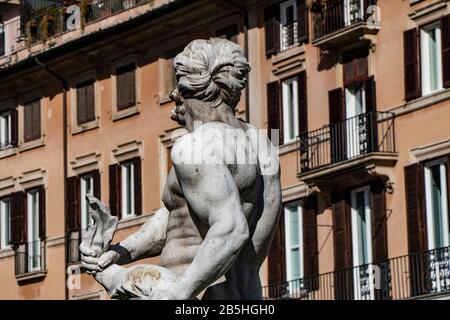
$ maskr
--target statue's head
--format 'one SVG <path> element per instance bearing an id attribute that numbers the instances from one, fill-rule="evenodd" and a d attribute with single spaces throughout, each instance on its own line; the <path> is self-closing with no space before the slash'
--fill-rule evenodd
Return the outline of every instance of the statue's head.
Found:
<path id="1" fill-rule="evenodd" d="M 213 38 L 209 40 L 194 40 L 185 48 L 183 52 L 177 55 L 174 60 L 174 69 L 176 74 L 177 84 L 177 89 L 169 95 L 177 104 L 177 108 L 172 117 L 175 120 L 183 123 L 183 117 L 186 100 L 201 102 L 205 106 L 212 108 L 225 105 L 234 113 L 236 106 L 240 99 L 242 90 L 246 87 L 248 81 L 247 77 L 250 70 L 250 67 L 239 45 L 224 39 Z"/>

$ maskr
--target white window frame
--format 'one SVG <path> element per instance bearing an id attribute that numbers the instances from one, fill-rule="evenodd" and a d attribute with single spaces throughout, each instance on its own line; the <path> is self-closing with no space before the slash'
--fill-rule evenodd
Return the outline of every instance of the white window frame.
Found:
<path id="1" fill-rule="evenodd" d="M 291 294 L 298 293 L 298 291 L 304 289 L 301 281 L 304 277 L 304 262 L 303 239 L 303 207 L 298 204 L 285 205 L 284 210 L 285 246 L 286 270 L 286 281 L 294 281 L 291 283 L 289 283 L 289 291 Z M 291 219 L 291 215 L 294 214 L 290 209 L 295 208 L 297 209 L 296 214 L 298 214 L 298 229 L 299 241 L 298 245 L 291 245 L 291 227 L 290 223 Z M 299 262 L 299 278 L 294 278 L 292 274 L 292 258 L 291 251 L 298 248 L 300 261 Z M 299 280 L 298 282 L 292 280 Z"/>
<path id="2" fill-rule="evenodd" d="M 7 147 L 11 145 L 12 135 L 12 112 L 11 110 L 7 110 L 0 113 L 0 149 L 6 148 Z"/>
<path id="3" fill-rule="evenodd" d="M 299 131 L 298 98 L 298 82 L 296 77 L 282 81 L 282 97 L 283 119 L 283 140 L 284 144 L 291 142 L 296 141 L 297 135 Z M 289 126 L 290 122 L 289 115 L 289 107 L 288 100 L 289 102 L 288 87 L 291 83 L 293 86 L 293 109 L 294 137 L 289 138 Z"/>
<path id="4" fill-rule="evenodd" d="M 446 159 L 442 159 L 429 162 L 425 164 L 425 187 L 426 209 L 427 223 L 428 245 L 428 249 L 431 250 L 437 249 L 436 246 L 434 233 L 435 229 L 435 222 L 434 215 L 432 207 L 431 188 L 431 167 L 439 166 L 440 170 L 441 189 L 442 195 L 441 199 L 442 217 L 441 217 L 443 226 L 441 231 L 444 235 L 448 235 L 444 239 L 444 247 L 449 247 L 449 231 L 448 210 L 447 187 Z"/>
<path id="5" fill-rule="evenodd" d="M 297 7 L 296 0 L 291 0 L 280 3 L 280 45 L 281 51 L 283 51 L 295 46 L 298 45 L 297 28 Z M 288 7 L 291 7 L 289 6 L 293 6 L 293 10 L 294 38 L 294 43 L 291 45 L 286 46 L 283 40 L 283 33 L 285 26 L 286 28 L 287 21 L 287 17 L 286 12 Z"/>
<path id="6" fill-rule="evenodd" d="M 31 272 L 36 271 L 41 269 L 41 258 L 37 259 L 37 265 L 33 267 L 33 261 L 36 255 L 41 256 L 41 240 L 39 237 L 39 205 L 40 207 L 39 198 L 39 190 L 34 189 L 27 192 L 27 219 L 28 255 L 27 259 L 28 267 L 28 271 Z"/>
<path id="7" fill-rule="evenodd" d="M 356 195 L 361 192 L 364 192 L 364 201 L 366 209 L 365 210 L 367 247 L 366 248 L 368 255 L 368 273 L 370 278 L 373 278 L 373 265 L 372 230 L 372 212 L 370 200 L 370 186 L 364 186 L 364 187 L 352 190 L 351 193 L 351 219 L 352 241 L 352 248 L 354 284 L 355 300 L 367 299 L 372 300 L 374 299 L 374 284 L 372 279 L 369 279 L 370 287 L 370 297 L 363 297 L 361 293 L 360 280 L 360 267 L 364 264 L 360 255 L 360 245 L 359 240 L 360 236 L 358 230 L 358 219 L 359 215 L 356 207 L 357 203 Z"/>
<path id="8" fill-rule="evenodd" d="M 440 22 L 436 22 L 420 28 L 420 45 L 421 67 L 422 95 L 425 96 L 443 90 L 442 48 L 441 29 Z M 437 77 L 438 75 L 437 84 L 437 89 L 433 90 L 431 88 L 430 66 L 429 37 L 428 31 L 431 29 L 436 29 L 436 40 L 437 62 Z"/>
<path id="9" fill-rule="evenodd" d="M 121 191 L 122 219 L 130 218 L 135 216 L 135 204 L 134 175 L 134 170 L 135 168 L 133 162 L 126 162 L 121 165 Z M 131 189 L 129 193 L 131 198 L 129 200 L 127 197 L 127 181 L 126 176 L 129 169 L 131 182 L 130 183 L 130 189 Z M 131 211 L 127 212 L 127 200 L 131 201 L 130 202 Z"/>
<path id="10" fill-rule="evenodd" d="M 367 108 L 366 103 L 366 94 L 364 85 L 362 83 L 362 102 L 361 100 L 362 112 L 357 114 L 356 105 L 356 98 L 355 94 L 350 91 L 349 87 L 356 85 L 359 85 L 363 82 L 355 82 L 345 88 L 345 104 L 347 133 L 346 136 L 347 141 L 346 145 L 348 158 L 351 158 L 360 155 L 361 151 L 359 141 L 360 137 L 358 124 L 359 122 L 357 116 L 366 113 Z"/>
<path id="11" fill-rule="evenodd" d="M 3 250 L 11 248 L 10 244 L 11 228 L 10 224 L 11 210 L 11 199 L 8 197 L 0 200 L 0 228 L 1 226 L 0 235 L 1 235 L 0 242 L 0 249 Z M 5 231 L 7 228 L 7 232 Z"/>
<path id="12" fill-rule="evenodd" d="M 92 224 L 92 219 L 89 215 L 88 208 L 88 204 L 86 199 L 88 183 L 89 182 L 90 187 L 91 191 L 91 195 L 93 195 L 94 189 L 93 191 L 94 185 L 94 179 L 93 174 L 88 174 L 80 177 L 80 188 L 81 210 L 81 231 L 83 235 L 87 230 L 90 224 Z"/>

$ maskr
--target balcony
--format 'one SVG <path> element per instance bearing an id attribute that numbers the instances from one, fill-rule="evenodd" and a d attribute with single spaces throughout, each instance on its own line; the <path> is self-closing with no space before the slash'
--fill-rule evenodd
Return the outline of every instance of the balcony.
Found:
<path id="1" fill-rule="evenodd" d="M 293 22 L 293 23 L 285 25 L 281 25 L 280 27 L 281 31 L 281 51 L 284 51 L 297 46 L 299 45 L 298 36 L 298 24 L 297 22 Z"/>
<path id="2" fill-rule="evenodd" d="M 449 247 L 424 252 L 402 256 L 377 263 L 364 265 L 348 269 L 325 273 L 312 278 L 299 279 L 263 287 L 263 299 L 327 300 L 390 300 L 413 299 L 450 299 L 450 268 Z"/>
<path id="3" fill-rule="evenodd" d="M 18 281 L 21 282 L 29 281 L 43 278 L 46 275 L 45 242 L 40 240 L 36 240 L 38 241 L 29 242 L 18 246 L 15 251 L 15 274 Z"/>
<path id="4" fill-rule="evenodd" d="M 35 0 L 28 3 L 28 6 L 22 6 L 20 15 L 14 19 L 6 22 L 3 27 L 3 34 L 0 27 L 0 58 L 5 57 L 13 53 L 22 49 L 28 48 L 32 45 L 40 42 L 45 43 L 50 39 L 71 31 L 77 29 L 83 29 L 87 26 L 96 22 L 121 13 L 127 10 L 146 4 L 152 3 L 153 0 L 74 0 L 55 1 Z M 73 6 L 78 6 L 80 13 L 80 18 L 78 24 L 74 18 Z"/>
<path id="5" fill-rule="evenodd" d="M 298 160 L 298 177 L 310 187 L 317 187 L 324 192 L 330 192 L 343 190 L 351 186 L 366 183 L 379 178 L 385 181 L 387 185 L 392 186 L 393 178 L 393 169 L 398 157 L 395 148 L 395 119 L 394 114 L 383 112 L 370 112 L 353 117 L 341 122 L 327 125 L 320 129 L 309 132 L 299 137 Z"/>
<path id="6" fill-rule="evenodd" d="M 313 14 L 314 34 L 314 38 L 312 44 L 326 50 L 349 45 L 355 45 L 359 41 L 372 41 L 371 36 L 376 34 L 380 28 L 378 12 L 372 7 L 377 4 L 377 0 L 316 0 L 311 10 Z"/>

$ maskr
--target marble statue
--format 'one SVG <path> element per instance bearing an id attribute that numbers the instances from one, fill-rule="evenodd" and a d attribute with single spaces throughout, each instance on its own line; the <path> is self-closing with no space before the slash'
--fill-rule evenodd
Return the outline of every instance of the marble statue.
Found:
<path id="1" fill-rule="evenodd" d="M 252 126 L 235 117 L 235 108 L 246 85 L 250 67 L 239 46 L 227 40 L 214 38 L 209 40 L 194 40 L 173 60 L 178 88 L 169 95 L 176 105 L 176 109 L 172 111 L 172 119 L 185 126 L 187 133 L 176 140 L 172 149 L 171 156 L 174 165 L 169 174 L 162 199 L 165 206 L 149 217 L 141 229 L 117 244 L 110 244 L 119 221 L 101 201 L 92 196 L 87 196 L 93 221 L 80 245 L 82 265 L 107 291 L 112 298 L 125 299 L 174 299 L 179 300 L 198 299 L 263 299 L 259 274 L 261 266 L 267 255 L 279 220 L 281 197 L 278 156 L 267 136 Z M 122 266 L 152 256 L 160 256 L 160 266 L 139 264 L 126 268 Z"/>

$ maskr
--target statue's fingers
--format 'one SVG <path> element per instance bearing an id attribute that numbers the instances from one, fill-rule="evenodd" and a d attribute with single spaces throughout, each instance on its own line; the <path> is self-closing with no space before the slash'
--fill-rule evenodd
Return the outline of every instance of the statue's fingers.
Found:
<path id="1" fill-rule="evenodd" d="M 90 245 L 88 245 L 85 241 L 81 242 L 81 243 L 79 248 L 81 252 L 84 256 L 88 256 L 95 257 L 97 256 L 96 252 L 92 249 Z"/>
<path id="2" fill-rule="evenodd" d="M 86 263 L 82 261 L 81 260 L 81 264 L 83 268 L 87 270 L 92 272 L 93 271 L 101 272 L 103 270 L 96 264 L 92 264 Z"/>
<path id="3" fill-rule="evenodd" d="M 117 260 L 118 256 L 117 252 L 113 251 L 109 251 L 103 254 L 102 254 L 98 260 L 98 264 L 103 268 L 105 268 Z"/>
<path id="4" fill-rule="evenodd" d="M 84 263 L 99 265 L 99 259 L 97 257 L 87 256 L 86 256 L 82 254 L 81 259 L 81 261 L 86 262 Z"/>

